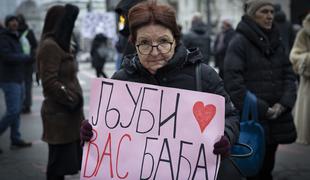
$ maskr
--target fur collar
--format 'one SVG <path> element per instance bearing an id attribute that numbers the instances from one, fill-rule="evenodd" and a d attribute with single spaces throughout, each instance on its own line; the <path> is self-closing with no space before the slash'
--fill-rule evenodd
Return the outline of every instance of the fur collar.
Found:
<path id="1" fill-rule="evenodd" d="M 310 15 L 309 13 L 303 21 L 303 27 L 306 33 L 310 36 Z"/>

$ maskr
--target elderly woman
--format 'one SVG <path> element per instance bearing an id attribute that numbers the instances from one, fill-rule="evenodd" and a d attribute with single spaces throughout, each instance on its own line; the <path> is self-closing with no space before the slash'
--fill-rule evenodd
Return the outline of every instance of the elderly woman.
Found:
<path id="1" fill-rule="evenodd" d="M 268 180 L 272 179 L 272 172 L 275 162 L 276 151 L 279 144 L 295 142 L 296 137 L 296 132 L 291 111 L 295 103 L 296 95 L 295 76 L 288 58 L 285 53 L 285 49 L 281 43 L 279 33 L 273 22 L 274 14 L 274 7 L 270 0 L 248 0 L 245 5 L 245 14 L 236 29 L 237 33 L 232 40 L 228 48 L 224 62 L 224 76 L 225 88 L 228 92 L 237 108 L 242 111 L 243 104 L 246 91 L 254 93 L 257 97 L 258 117 L 260 122 L 264 128 L 266 140 L 266 150 L 262 168 L 257 176 L 249 179 L 260 179 Z"/>
<path id="2" fill-rule="evenodd" d="M 295 107 L 294 115 L 294 119 L 296 126 L 298 135 L 297 142 L 303 144 L 310 144 L 310 114 L 309 110 L 310 104 L 310 98 L 309 94 L 310 86 L 310 14 L 308 14 L 303 22 L 303 28 L 299 32 L 294 43 L 293 48 L 290 55 L 290 59 L 292 63 L 294 71 L 300 76 L 300 82 L 298 90 L 298 94 Z"/>
<path id="3" fill-rule="evenodd" d="M 195 70 L 196 64 L 202 62 L 203 57 L 198 49 L 187 50 L 180 42 L 180 32 L 176 22 L 176 17 L 174 9 L 166 5 L 160 5 L 153 1 L 151 2 L 141 2 L 130 9 L 128 16 L 131 42 L 136 46 L 137 54 L 126 56 L 123 63 L 123 68 L 114 74 L 112 78 L 120 80 L 143 83 L 176 88 L 192 90 L 196 90 L 195 78 Z M 225 157 L 229 156 L 231 143 L 233 145 L 238 137 L 239 129 L 239 116 L 223 86 L 223 83 L 216 72 L 208 65 L 202 64 L 202 91 L 210 93 L 218 94 L 224 97 L 226 101 L 225 126 L 225 134 L 214 146 L 214 154 L 220 154 Z M 89 141 L 92 136 L 91 127 L 87 121 L 84 121 L 81 130 L 81 136 L 82 140 Z M 222 171 L 220 170 L 220 177 Z"/>
<path id="4" fill-rule="evenodd" d="M 65 175 L 77 173 L 80 169 L 81 164 L 82 150 L 79 144 L 79 131 L 81 122 L 84 118 L 83 111 L 83 101 L 82 90 L 77 77 L 77 68 L 70 44 L 71 37 L 73 30 L 74 24 L 79 12 L 78 7 L 69 4 L 64 6 L 58 5 L 51 7 L 48 11 L 45 19 L 42 36 L 37 56 L 38 69 L 40 77 L 42 81 L 44 100 L 42 104 L 41 113 L 43 124 L 43 133 L 42 140 L 48 143 L 48 151 L 47 180 L 63 180 Z"/>

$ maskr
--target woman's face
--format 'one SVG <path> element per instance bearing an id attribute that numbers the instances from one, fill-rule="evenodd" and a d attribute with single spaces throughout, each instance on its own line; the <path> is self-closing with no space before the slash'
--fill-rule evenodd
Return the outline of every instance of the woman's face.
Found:
<path id="1" fill-rule="evenodd" d="M 151 74 L 155 74 L 157 70 L 166 65 L 169 60 L 171 59 L 175 52 L 176 43 L 173 36 L 171 30 L 163 26 L 151 24 L 152 25 L 143 26 L 137 30 L 137 36 L 135 46 L 141 63 Z"/>
<path id="2" fill-rule="evenodd" d="M 273 6 L 269 5 L 267 5 L 260 7 L 255 13 L 254 17 L 254 21 L 261 27 L 265 29 L 271 29 L 274 17 L 274 10 Z"/>

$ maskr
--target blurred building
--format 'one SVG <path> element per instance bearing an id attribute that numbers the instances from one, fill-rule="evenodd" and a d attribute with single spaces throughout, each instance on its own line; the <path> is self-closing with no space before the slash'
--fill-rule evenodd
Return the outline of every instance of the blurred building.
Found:
<path id="1" fill-rule="evenodd" d="M 116 5 L 121 0 L 0 0 L 0 21 L 3 21 L 7 14 L 20 13 L 24 14 L 30 26 L 35 32 L 39 39 L 46 11 L 48 8 L 56 4 L 60 4 L 71 3 L 77 5 L 80 9 L 79 17 L 76 23 L 76 34 L 79 34 L 79 28 L 81 25 L 83 17 L 90 12 L 102 12 L 113 11 Z M 244 0 L 175 0 L 159 0 L 157 1 L 168 3 L 176 9 L 178 21 L 182 27 L 183 33 L 189 30 L 191 23 L 191 18 L 196 12 L 200 12 L 202 14 L 205 21 L 216 30 L 217 27 L 223 19 L 230 19 L 234 26 L 239 22 L 241 17 L 243 14 L 243 4 Z M 293 23 L 300 23 L 302 18 L 310 9 L 310 5 L 309 0 L 275 0 L 275 2 L 281 4 L 282 8 L 286 14 L 288 19 L 293 21 Z"/>
<path id="2" fill-rule="evenodd" d="M 32 0 L 25 0 L 27 1 L 22 1 L 17 7 L 15 11 L 16 14 L 23 14 L 25 18 L 27 21 L 27 23 L 31 29 L 33 29 L 34 32 L 37 37 L 40 34 L 41 30 L 42 19 L 40 15 L 41 15 L 41 13 L 38 6 L 36 2 Z"/>
<path id="3" fill-rule="evenodd" d="M 4 22 L 5 16 L 9 14 L 14 14 L 15 12 L 15 10 L 17 6 L 22 0 L 1 0 L 0 3 L 0 21 L 3 22 Z"/>
<path id="4" fill-rule="evenodd" d="M 195 12 L 200 12 L 203 16 L 206 23 L 209 18 L 209 24 L 213 27 L 217 26 L 221 20 L 229 18 L 235 26 L 239 22 L 241 17 L 243 14 L 243 4 L 245 0 L 190 0 L 192 1 L 186 0 L 161 0 L 169 3 L 176 8 L 178 15 L 178 21 L 182 26 L 184 31 L 187 31 L 190 27 L 191 18 Z M 276 3 L 281 4 L 282 8 L 288 17 L 290 17 L 291 11 L 290 6 L 292 0 L 275 0 Z M 304 1 L 310 1 L 306 0 Z M 208 11 L 209 8 L 209 13 Z"/>

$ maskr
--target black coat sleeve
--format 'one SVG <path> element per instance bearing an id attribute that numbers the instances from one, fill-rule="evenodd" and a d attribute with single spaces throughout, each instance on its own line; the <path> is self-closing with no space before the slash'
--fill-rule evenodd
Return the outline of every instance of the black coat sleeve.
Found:
<path id="1" fill-rule="evenodd" d="M 19 48 L 18 45 L 9 38 L 3 35 L 1 36 L 0 37 L 0 59 L 3 63 L 15 65 L 16 64 L 25 63 L 31 60 L 31 57 L 28 55 L 23 54 L 21 48 L 19 53 L 13 50 Z"/>
<path id="2" fill-rule="evenodd" d="M 279 103 L 291 109 L 292 109 L 295 103 L 296 97 L 297 97 L 296 93 L 297 89 L 296 84 L 296 76 L 293 71 L 292 66 L 288 58 L 285 58 L 284 62 L 283 60 L 284 75 L 283 73 L 284 79 L 284 92 L 281 98 Z"/>
<path id="3" fill-rule="evenodd" d="M 227 92 L 225 91 L 223 82 L 222 80 L 213 68 L 204 64 L 202 65 L 203 69 L 202 73 L 203 81 L 203 90 L 207 92 L 217 94 L 223 96 L 225 99 L 225 128 L 224 132 L 227 137 L 229 138 L 231 144 L 234 144 L 237 140 L 239 136 L 239 122 L 240 116 L 239 118 L 239 113 L 232 102 Z"/>

